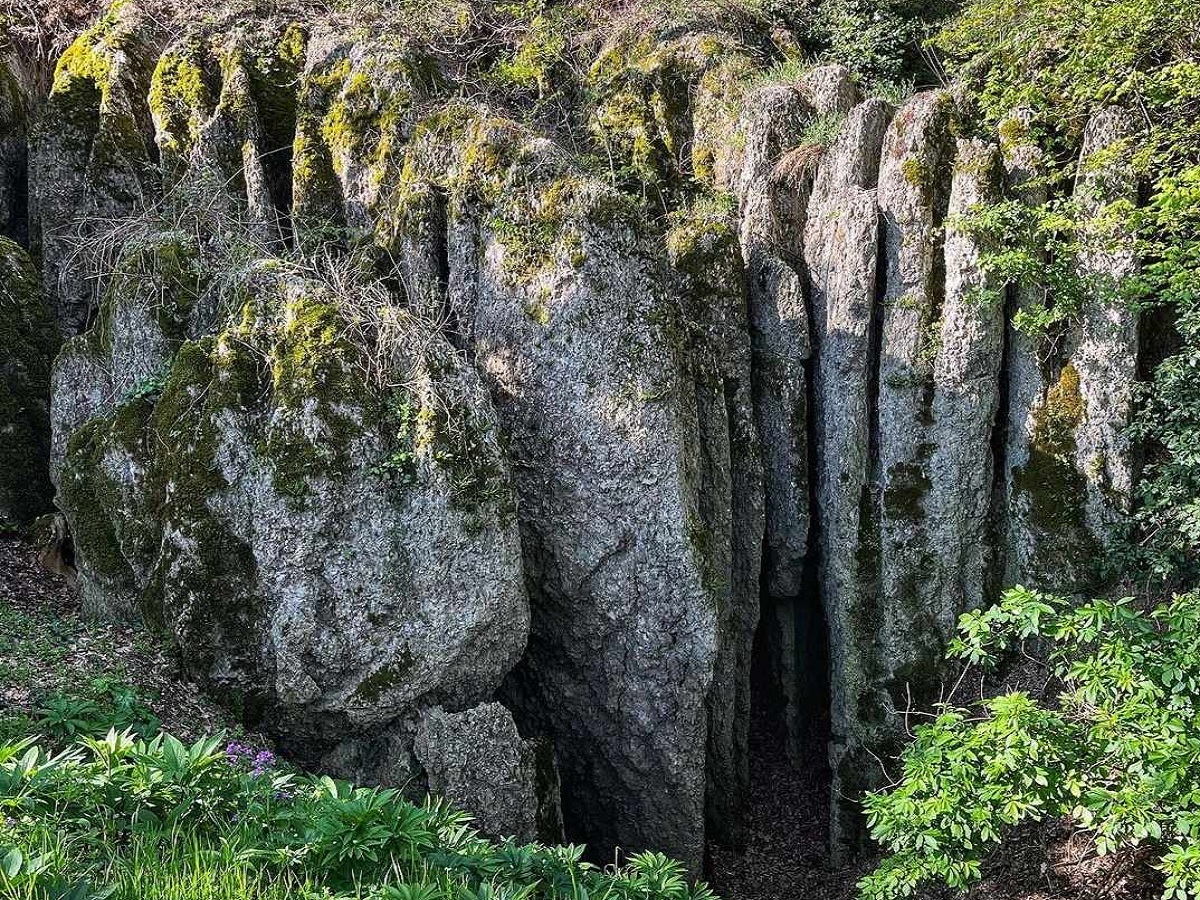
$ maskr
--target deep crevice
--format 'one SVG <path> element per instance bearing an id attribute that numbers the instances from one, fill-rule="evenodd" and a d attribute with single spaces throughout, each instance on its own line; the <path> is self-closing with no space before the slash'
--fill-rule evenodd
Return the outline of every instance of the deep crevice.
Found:
<path id="1" fill-rule="evenodd" d="M 755 633 L 751 670 L 749 756 L 751 773 L 746 816 L 747 846 L 742 850 L 712 847 L 709 875 L 717 892 L 728 900 L 796 896 L 831 896 L 843 890 L 847 874 L 829 867 L 828 832 L 832 775 L 827 754 L 831 737 L 829 661 L 829 634 L 820 592 L 820 530 L 816 473 L 818 447 L 815 385 L 816 335 L 812 333 L 813 351 L 804 363 L 808 525 L 800 594 L 789 597 L 775 597 L 763 590 L 759 626 Z M 765 553 L 761 584 L 769 583 L 771 556 Z M 791 666 L 780 665 L 790 644 Z M 805 294 L 812 323 L 811 299 Z"/>
<path id="2" fill-rule="evenodd" d="M 450 278 L 449 193 L 444 187 L 432 184 L 433 202 L 431 228 L 433 239 L 433 273 L 440 304 L 439 316 L 443 324 L 443 332 L 452 346 L 461 351 L 468 349 L 468 333 L 459 310 L 454 306 L 450 294 Z"/>
<path id="3" fill-rule="evenodd" d="M 1010 503 L 1009 491 L 1008 450 L 1010 437 L 1009 426 L 1011 411 L 1011 357 L 1013 350 L 1011 324 L 1017 309 L 1017 290 L 1014 284 L 1005 287 L 1002 314 L 1000 368 L 998 379 L 998 399 L 991 429 L 990 444 L 992 459 L 992 508 L 990 544 L 991 556 L 984 573 L 984 598 L 997 597 L 1002 589 L 1007 566 L 1006 553 Z"/>
<path id="4" fill-rule="evenodd" d="M 27 249 L 30 249 L 29 192 L 28 159 L 26 150 L 22 149 L 13 159 L 9 160 L 3 175 L 6 181 L 6 191 L 10 204 L 8 220 L 2 224 L 2 233 Z"/>

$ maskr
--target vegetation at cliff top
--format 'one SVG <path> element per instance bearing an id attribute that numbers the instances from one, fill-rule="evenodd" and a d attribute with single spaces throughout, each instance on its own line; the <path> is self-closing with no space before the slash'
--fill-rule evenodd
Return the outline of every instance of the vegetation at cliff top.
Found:
<path id="1" fill-rule="evenodd" d="M 656 0 L 585 2 L 581 0 L 451 0 L 439 4 L 421 0 L 218 0 L 200 5 L 172 0 L 140 0 L 139 5 L 161 23 L 207 21 L 228 26 L 247 16 L 362 27 L 424 42 L 440 56 L 442 63 L 462 75 L 470 71 L 472 92 L 494 85 L 526 89 L 522 98 L 541 105 L 553 95 L 578 101 L 600 44 L 620 34 L 637 38 L 653 32 L 666 33 L 708 28 L 744 36 L 765 64 L 828 61 L 844 62 L 867 79 L 891 82 L 933 78 L 921 43 L 956 6 L 955 0 L 877 0 Z M 50 66 L 72 38 L 107 7 L 109 0 L 32 0 L 0 12 L 0 48 L 10 44 Z"/>

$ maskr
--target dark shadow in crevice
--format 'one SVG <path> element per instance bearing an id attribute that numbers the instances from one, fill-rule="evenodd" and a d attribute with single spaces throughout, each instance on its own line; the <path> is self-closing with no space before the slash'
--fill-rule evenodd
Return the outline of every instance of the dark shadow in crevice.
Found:
<path id="1" fill-rule="evenodd" d="M 30 249 L 29 194 L 29 183 L 27 154 L 23 151 L 12 158 L 5 170 L 0 175 L 6 180 L 5 191 L 9 199 L 9 214 L 6 221 L 0 224 L 1 233 L 27 249 Z"/>
<path id="2" fill-rule="evenodd" d="M 439 185 L 432 185 L 433 201 L 431 229 L 433 237 L 432 258 L 434 276 L 440 304 L 438 314 L 442 327 L 442 332 L 450 343 L 459 351 L 466 351 L 469 346 L 469 333 L 459 310 L 453 303 L 450 293 L 450 274 L 449 195 L 447 190 Z"/>

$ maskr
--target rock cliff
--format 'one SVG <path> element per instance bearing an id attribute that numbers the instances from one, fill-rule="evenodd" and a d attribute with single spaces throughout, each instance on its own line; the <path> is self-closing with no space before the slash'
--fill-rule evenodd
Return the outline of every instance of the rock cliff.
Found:
<path id="1" fill-rule="evenodd" d="M 599 49 L 574 131 L 542 127 L 487 97 L 455 90 L 441 48 L 344 29 L 282 23 L 175 31 L 124 1 L 77 39 L 60 61 L 46 97 L 0 70 L 0 336 L 7 358 L 0 396 L 0 518 L 21 523 L 50 508 L 49 474 L 73 535 L 82 595 L 94 614 L 140 619 L 169 635 L 190 672 L 301 758 L 332 771 L 438 791 L 473 809 L 489 832 L 583 838 L 600 852 L 657 847 L 700 867 L 708 839 L 734 844 L 747 787 L 750 706 L 763 703 L 784 726 L 793 755 L 828 720 L 835 846 L 853 848 L 860 830 L 852 799 L 880 779 L 873 757 L 894 750 L 904 706 L 937 690 L 939 657 L 959 615 L 1015 580 L 1078 588 L 1088 575 L 1063 559 L 1105 544 L 1129 502 L 1136 462 L 1122 431 L 1138 361 L 1137 318 L 1096 292 L 1053 343 L 1013 327 L 1026 286 L 998 284 L 972 214 L 986 203 L 1036 200 L 1037 150 L 970 130 L 968 106 L 952 91 L 921 92 L 898 103 L 862 95 L 850 72 L 833 65 L 778 79 L 725 33 L 618 36 Z M 1120 109 L 1090 123 L 1075 192 L 1093 216 L 1120 198 Z M 1089 279 L 1121 279 L 1137 266 L 1119 236 L 1098 235 L 1074 263 Z"/>

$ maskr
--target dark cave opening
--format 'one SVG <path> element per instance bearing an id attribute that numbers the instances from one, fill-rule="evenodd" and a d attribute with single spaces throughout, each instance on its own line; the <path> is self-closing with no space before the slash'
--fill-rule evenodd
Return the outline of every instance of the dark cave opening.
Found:
<path id="1" fill-rule="evenodd" d="M 749 745 L 750 789 L 746 805 L 745 844 L 739 848 L 712 847 L 708 874 L 718 895 L 727 900 L 763 900 L 786 897 L 844 897 L 851 879 L 844 870 L 830 869 L 828 840 L 831 773 L 827 757 L 830 734 L 830 700 L 828 670 L 828 633 L 819 598 L 814 564 L 807 565 L 802 595 L 783 599 L 764 596 L 752 659 Z"/>

